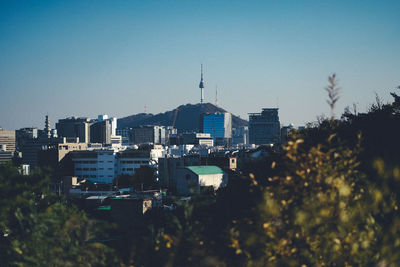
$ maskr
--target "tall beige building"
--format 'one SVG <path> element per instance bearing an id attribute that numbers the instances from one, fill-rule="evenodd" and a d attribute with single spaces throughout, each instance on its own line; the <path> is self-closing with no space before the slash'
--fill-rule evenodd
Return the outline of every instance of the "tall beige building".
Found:
<path id="1" fill-rule="evenodd" d="M 15 131 L 10 131 L 4 130 L 0 127 L 0 163 L 5 162 L 11 160 L 14 154 L 15 150 Z"/>

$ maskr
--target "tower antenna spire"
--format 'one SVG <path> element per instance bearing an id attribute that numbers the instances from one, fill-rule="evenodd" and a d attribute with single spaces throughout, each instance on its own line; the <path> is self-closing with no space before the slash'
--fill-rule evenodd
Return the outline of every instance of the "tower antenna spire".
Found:
<path id="1" fill-rule="evenodd" d="M 200 103 L 203 104 L 204 100 L 204 89 L 205 85 L 204 87 L 205 84 L 203 78 L 203 64 L 201 64 L 201 78 L 199 86 L 201 93 Z"/>
<path id="2" fill-rule="evenodd" d="M 215 104 L 218 108 L 218 88 L 216 84 L 215 98 Z"/>

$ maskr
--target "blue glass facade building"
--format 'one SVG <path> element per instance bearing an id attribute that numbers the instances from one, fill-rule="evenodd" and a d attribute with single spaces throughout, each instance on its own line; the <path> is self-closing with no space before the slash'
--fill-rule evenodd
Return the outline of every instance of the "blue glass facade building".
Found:
<path id="1" fill-rule="evenodd" d="M 213 113 L 211 114 L 202 114 L 200 122 L 201 124 L 200 130 L 204 133 L 209 133 L 214 140 L 215 145 L 231 145 L 232 139 L 232 118 L 230 113 Z"/>

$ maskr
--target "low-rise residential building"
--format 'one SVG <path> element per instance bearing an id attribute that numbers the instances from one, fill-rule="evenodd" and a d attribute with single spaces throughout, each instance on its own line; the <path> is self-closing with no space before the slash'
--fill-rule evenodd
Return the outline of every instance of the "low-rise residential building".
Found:
<path id="1" fill-rule="evenodd" d="M 201 187 L 212 187 L 215 191 L 219 188 L 227 185 L 227 177 L 223 170 L 216 166 L 188 166 L 177 169 L 176 178 L 176 186 L 178 195 L 190 195 L 195 191 L 199 192 Z"/>
<path id="2" fill-rule="evenodd" d="M 195 166 L 200 165 L 200 157 L 197 155 L 187 155 L 189 156 L 175 157 L 171 157 L 159 158 L 158 164 L 159 180 L 162 188 L 167 188 L 170 192 L 175 193 L 177 192 L 176 184 L 177 185 L 176 179 L 176 175 L 177 169 L 182 167 L 189 166 Z"/>

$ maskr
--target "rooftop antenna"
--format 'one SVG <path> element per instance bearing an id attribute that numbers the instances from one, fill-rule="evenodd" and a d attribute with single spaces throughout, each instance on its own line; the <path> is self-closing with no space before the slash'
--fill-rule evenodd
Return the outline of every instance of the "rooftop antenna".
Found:
<path id="1" fill-rule="evenodd" d="M 144 108 L 144 113 L 147 113 L 147 107 L 145 103 Z"/>
<path id="2" fill-rule="evenodd" d="M 201 94 L 200 103 L 203 104 L 204 100 L 204 89 L 205 85 L 204 87 L 205 84 L 203 78 L 203 64 L 201 64 L 201 79 L 199 85 L 200 91 L 201 89 Z"/>
<path id="3" fill-rule="evenodd" d="M 216 84 L 215 98 L 215 104 L 218 108 L 218 90 L 217 92 L 218 88 Z"/>

